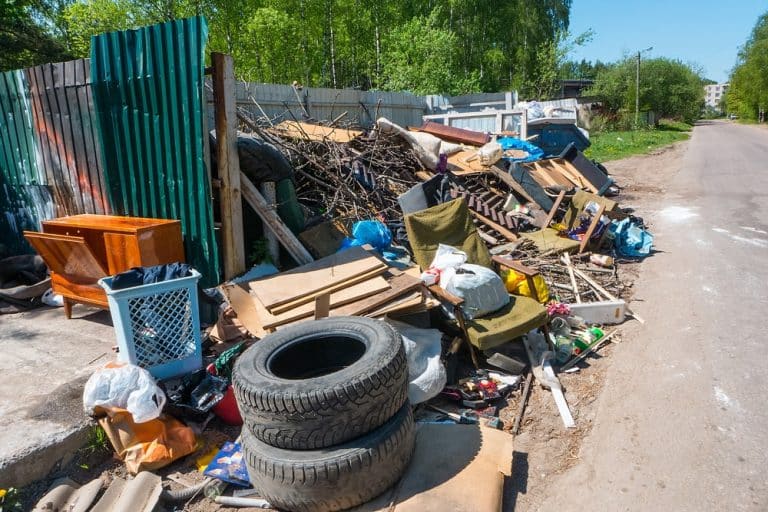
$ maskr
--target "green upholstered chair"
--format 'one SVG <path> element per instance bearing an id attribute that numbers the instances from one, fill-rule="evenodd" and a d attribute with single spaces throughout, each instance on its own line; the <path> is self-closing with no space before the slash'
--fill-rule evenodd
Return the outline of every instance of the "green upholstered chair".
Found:
<path id="1" fill-rule="evenodd" d="M 564 197 L 565 191 L 560 192 L 545 222 L 544 227 L 540 230 L 529 233 L 521 233 L 520 236 L 534 242 L 540 251 L 545 252 L 563 253 L 568 252 L 582 252 L 587 248 L 592 234 L 600 218 L 604 213 L 613 212 L 616 208 L 616 202 L 606 198 L 578 189 L 574 194 L 567 208 L 562 222 L 569 230 L 574 228 L 579 221 L 579 217 L 589 202 L 596 202 L 600 208 L 597 214 L 593 216 L 593 219 L 583 239 L 579 241 L 559 236 L 557 230 L 549 227 L 558 208 Z"/>
<path id="2" fill-rule="evenodd" d="M 467 253 L 468 262 L 492 268 L 494 263 L 510 268 L 525 275 L 532 290 L 537 290 L 532 278 L 539 273 L 508 258 L 491 255 L 473 223 L 465 200 L 461 198 L 407 215 L 404 220 L 415 260 L 422 270 L 429 268 L 439 243 L 455 246 Z M 471 354 L 476 367 L 478 363 L 474 348 L 484 350 L 503 344 L 547 324 L 548 320 L 546 309 L 533 298 L 511 295 L 509 304 L 500 310 L 480 318 L 469 320 L 464 317 L 461 307 L 463 300 L 447 292 L 438 285 L 428 287 L 433 295 L 452 306 L 457 323 L 470 347 Z"/>

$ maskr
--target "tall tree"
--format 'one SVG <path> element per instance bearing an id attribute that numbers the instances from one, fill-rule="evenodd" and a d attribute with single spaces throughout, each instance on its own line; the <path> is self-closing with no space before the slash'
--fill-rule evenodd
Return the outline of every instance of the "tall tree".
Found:
<path id="1" fill-rule="evenodd" d="M 726 94 L 726 103 L 729 111 L 738 113 L 742 118 L 756 120 L 760 111 L 768 110 L 768 11 L 759 17 L 748 40 L 739 52 L 737 64 L 732 72 L 730 79 L 730 86 Z"/>
<path id="2" fill-rule="evenodd" d="M 0 70 L 11 70 L 48 62 L 62 61 L 68 59 L 69 55 L 63 42 L 59 37 L 51 20 L 47 24 L 45 13 L 55 14 L 54 5 L 32 0 L 8 0 L 0 2 Z"/>

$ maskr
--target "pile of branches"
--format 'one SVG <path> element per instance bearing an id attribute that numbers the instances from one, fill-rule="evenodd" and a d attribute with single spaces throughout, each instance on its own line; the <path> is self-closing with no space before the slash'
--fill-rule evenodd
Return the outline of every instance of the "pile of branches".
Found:
<path id="1" fill-rule="evenodd" d="M 347 224 L 359 220 L 377 219 L 385 223 L 400 222 L 402 214 L 396 198 L 420 181 L 415 174 L 423 168 L 410 148 L 396 136 L 374 133 L 366 137 L 360 137 L 347 143 L 340 143 L 330 140 L 317 141 L 284 137 L 274 130 L 263 129 L 261 135 L 280 150 L 294 167 L 298 201 L 317 215 Z"/>

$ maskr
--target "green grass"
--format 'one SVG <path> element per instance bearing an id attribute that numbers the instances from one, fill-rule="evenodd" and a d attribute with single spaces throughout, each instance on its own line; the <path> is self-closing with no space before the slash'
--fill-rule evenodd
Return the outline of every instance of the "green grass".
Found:
<path id="1" fill-rule="evenodd" d="M 624 131 L 609 131 L 593 133 L 590 137 L 591 146 L 584 152 L 587 157 L 601 162 L 619 159 L 634 155 L 645 154 L 653 150 L 688 138 L 690 134 L 691 126 L 681 122 L 662 120 L 658 128 Z"/>

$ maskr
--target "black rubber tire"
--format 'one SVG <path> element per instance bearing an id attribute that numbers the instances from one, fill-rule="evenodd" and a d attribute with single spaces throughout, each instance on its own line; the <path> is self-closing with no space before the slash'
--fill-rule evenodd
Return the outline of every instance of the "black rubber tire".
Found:
<path id="1" fill-rule="evenodd" d="M 242 442 L 244 457 L 251 482 L 260 495 L 277 508 L 294 512 L 329 512 L 347 509 L 362 504 L 381 494 L 402 476 L 412 456 L 415 442 L 415 430 L 410 404 L 406 403 L 392 418 L 383 425 L 364 436 L 333 448 L 318 450 L 286 450 L 267 445 L 254 437 L 247 429 L 243 429 Z"/>
<path id="2" fill-rule="evenodd" d="M 407 400 L 407 362 L 401 336 L 387 323 L 361 317 L 334 317 L 289 326 L 265 337 L 240 356 L 233 371 L 233 385 L 244 423 L 259 440 L 276 447 L 295 450 L 312 450 L 336 445 L 363 435 L 383 424 L 399 410 Z M 318 376 L 304 375 L 308 372 L 327 372 Z"/>

